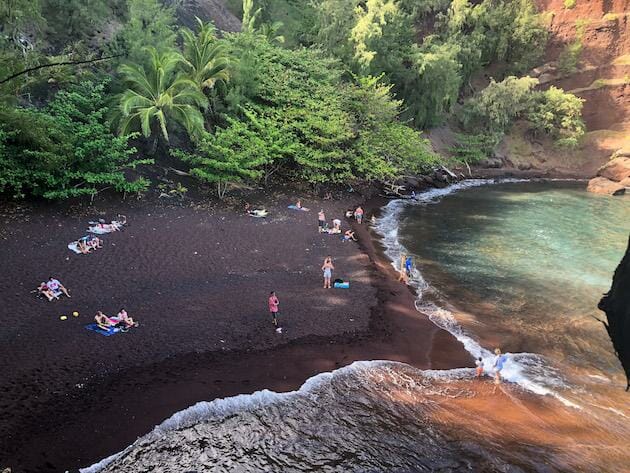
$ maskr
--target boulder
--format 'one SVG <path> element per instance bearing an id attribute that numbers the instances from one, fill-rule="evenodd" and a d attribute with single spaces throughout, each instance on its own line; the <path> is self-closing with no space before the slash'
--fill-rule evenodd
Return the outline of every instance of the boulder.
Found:
<path id="1" fill-rule="evenodd" d="M 519 163 L 517 167 L 518 169 L 522 171 L 531 170 L 533 167 L 531 163 Z"/>
<path id="2" fill-rule="evenodd" d="M 624 157 L 618 157 L 611 160 L 599 169 L 596 175 L 610 180 L 618 182 L 630 177 L 630 158 Z"/>
<path id="3" fill-rule="evenodd" d="M 617 196 L 615 195 L 623 195 L 625 192 L 625 187 L 618 182 L 613 181 L 604 177 L 597 177 L 590 180 L 588 184 L 587 191 L 598 194 Z"/>
<path id="4" fill-rule="evenodd" d="M 623 157 L 630 158 L 630 148 L 622 148 L 613 153 L 612 158 L 615 159 L 613 158 Z"/>
<path id="5" fill-rule="evenodd" d="M 630 177 L 624 179 L 620 182 L 620 186 L 621 185 L 627 188 L 630 188 Z"/>
<path id="6" fill-rule="evenodd" d="M 499 158 L 489 158 L 487 159 L 486 159 L 480 163 L 482 167 L 489 168 L 501 168 L 503 165 L 503 160 Z"/>

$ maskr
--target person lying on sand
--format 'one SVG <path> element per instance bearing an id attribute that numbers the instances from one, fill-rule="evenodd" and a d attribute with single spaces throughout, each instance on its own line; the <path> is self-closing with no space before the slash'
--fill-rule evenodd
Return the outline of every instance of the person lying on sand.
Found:
<path id="1" fill-rule="evenodd" d="M 268 211 L 265 209 L 253 209 L 248 202 L 247 204 L 246 202 L 245 209 L 246 213 L 250 216 L 255 217 L 265 217 L 268 215 Z"/>
<path id="2" fill-rule="evenodd" d="M 103 219 L 99 219 L 98 222 L 90 222 L 91 226 L 90 229 L 96 229 L 101 230 L 104 232 L 109 232 L 120 231 L 126 223 L 126 216 L 119 214 L 116 220 L 112 220 L 110 223 L 106 223 Z"/>
<path id="3" fill-rule="evenodd" d="M 124 308 L 121 308 L 116 317 L 111 319 L 110 320 L 116 323 L 116 326 L 122 329 L 127 329 L 139 326 L 138 322 L 134 321 L 133 318 L 129 317 L 128 314 Z"/>
<path id="4" fill-rule="evenodd" d="M 52 294 L 59 294 L 63 293 L 65 295 L 69 298 L 71 297 L 68 292 L 68 291 L 62 283 L 58 280 L 50 276 L 49 279 L 46 284 L 49 289 L 54 293 Z"/>
<path id="5" fill-rule="evenodd" d="M 57 296 L 53 293 L 45 282 L 42 282 L 38 288 L 37 289 L 38 293 L 43 295 L 49 300 L 47 301 L 51 301 L 54 299 L 58 299 L 58 296 Z"/>
<path id="6" fill-rule="evenodd" d="M 344 242 L 351 240 L 356 242 L 358 240 L 355 235 L 355 232 L 351 230 L 347 230 L 344 234 L 343 239 Z"/>
<path id="7" fill-rule="evenodd" d="M 88 244 L 89 239 L 86 235 L 78 240 L 77 241 L 77 249 L 83 254 L 89 254 L 92 248 Z"/>
<path id="8" fill-rule="evenodd" d="M 102 240 L 94 235 L 91 235 L 87 237 L 87 241 L 86 243 L 87 247 L 93 249 L 102 248 Z"/>
<path id="9" fill-rule="evenodd" d="M 334 233 L 341 233 L 341 220 L 337 218 L 335 220 L 334 218 L 332 222 L 333 224 L 333 229 L 337 231 Z"/>
<path id="10" fill-rule="evenodd" d="M 107 331 L 108 330 L 116 325 L 112 320 L 99 310 L 95 316 L 95 321 L 99 327 L 100 328 Z"/>

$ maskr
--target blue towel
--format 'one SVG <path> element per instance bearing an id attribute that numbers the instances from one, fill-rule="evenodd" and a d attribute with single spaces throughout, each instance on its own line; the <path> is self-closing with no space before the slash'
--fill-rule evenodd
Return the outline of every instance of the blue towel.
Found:
<path id="1" fill-rule="evenodd" d="M 350 289 L 350 284 L 349 282 L 345 282 L 339 283 L 340 282 L 335 282 L 333 285 L 334 288 Z"/>
<path id="2" fill-rule="evenodd" d="M 107 330 L 105 330 L 100 327 L 95 323 L 93 323 L 85 326 L 86 329 L 100 334 L 104 336 L 110 336 L 115 334 L 119 332 L 121 330 L 115 327 L 112 327 Z"/>

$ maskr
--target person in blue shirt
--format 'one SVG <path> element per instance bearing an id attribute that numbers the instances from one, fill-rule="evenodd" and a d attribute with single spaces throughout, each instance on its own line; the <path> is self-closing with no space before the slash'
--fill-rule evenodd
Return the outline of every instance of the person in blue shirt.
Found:
<path id="1" fill-rule="evenodd" d="M 493 366 L 495 373 L 495 383 L 500 385 L 501 381 L 501 371 L 503 368 L 504 364 L 507 360 L 507 355 L 501 353 L 501 349 L 497 348 L 495 350 L 495 358 Z"/>
<path id="2" fill-rule="evenodd" d="M 406 272 L 408 277 L 411 277 L 413 264 L 412 258 L 411 256 L 407 256 L 405 260 L 405 266 Z"/>

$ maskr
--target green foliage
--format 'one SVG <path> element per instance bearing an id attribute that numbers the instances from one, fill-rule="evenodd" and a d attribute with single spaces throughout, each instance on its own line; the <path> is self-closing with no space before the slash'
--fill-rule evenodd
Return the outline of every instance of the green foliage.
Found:
<path id="1" fill-rule="evenodd" d="M 527 117 L 536 131 L 544 132 L 552 136 L 556 141 L 557 145 L 570 148 L 578 146 L 580 138 L 585 134 L 585 126 L 581 116 L 584 100 L 571 94 L 566 93 L 562 90 L 552 86 L 547 91 L 536 93 L 534 106 Z"/>
<path id="2" fill-rule="evenodd" d="M 147 48 L 150 61 L 143 67 L 123 63 L 119 70 L 128 89 L 118 97 L 119 132 L 124 135 L 135 129 L 140 129 L 145 137 L 155 136 L 156 140 L 161 135 L 168 143 L 169 139 L 168 127 L 171 121 L 182 125 L 192 137 L 199 137 L 204 127 L 204 119 L 200 110 L 207 107 L 208 101 L 195 82 L 181 74 L 180 65 L 185 61 L 177 51 L 168 51 L 161 53 L 152 48 Z"/>
<path id="3" fill-rule="evenodd" d="M 414 2 L 409 0 L 395 2 L 387 0 L 321 0 L 315 4 L 317 18 L 313 39 L 332 55 L 340 59 L 355 72 L 376 75 L 385 74 L 385 78 L 393 84 L 395 96 L 404 100 L 405 116 L 412 118 L 417 127 L 427 127 L 439 124 L 450 111 L 463 86 L 474 73 L 491 63 L 502 62 L 510 72 L 520 73 L 532 67 L 542 55 L 547 39 L 547 31 L 531 0 L 485 0 L 481 2 L 471 2 L 467 0 Z M 420 24 L 429 26 L 433 23 L 432 34 L 423 36 L 420 42 L 414 29 Z"/>
<path id="4" fill-rule="evenodd" d="M 576 5 L 576 0 L 564 0 L 564 8 L 567 9 L 573 9 Z"/>
<path id="5" fill-rule="evenodd" d="M 249 128 L 247 124 L 233 119 L 228 119 L 229 127 L 217 131 L 216 135 L 205 134 L 199 142 L 194 154 L 184 152 L 180 150 L 173 150 L 172 155 L 191 165 L 190 173 L 201 180 L 216 185 L 218 198 L 223 198 L 230 183 L 241 182 L 245 180 L 253 181 L 261 176 L 262 172 L 259 168 L 268 162 L 269 158 L 264 139 L 256 131 Z"/>
<path id="6" fill-rule="evenodd" d="M 183 38 L 183 53 L 189 77 L 197 86 L 201 90 L 213 88 L 218 81 L 228 81 L 229 77 L 228 66 L 228 57 L 224 47 L 219 44 L 216 39 L 214 26 L 208 23 L 203 22 L 197 17 L 199 28 L 197 35 L 187 29 L 183 29 L 181 33 Z"/>
<path id="7" fill-rule="evenodd" d="M 535 132 L 544 132 L 554 138 L 559 146 L 576 146 L 585 132 L 585 127 L 581 117 L 583 100 L 556 87 L 552 87 L 545 91 L 536 91 L 537 79 L 509 77 L 500 83 L 494 81 L 478 95 L 468 101 L 464 107 L 463 122 L 467 130 L 476 130 L 485 133 L 503 133 L 508 131 L 514 121 L 520 119 L 527 120 Z"/>
<path id="8" fill-rule="evenodd" d="M 579 38 L 567 45 L 558 58 L 558 68 L 563 75 L 569 75 L 577 72 L 578 65 L 583 47 L 581 40 Z"/>
<path id="9" fill-rule="evenodd" d="M 72 41 L 83 40 L 88 38 L 108 20 L 114 16 L 114 12 L 121 6 L 122 1 L 96 0 L 41 0 L 43 16 L 46 20 L 48 35 L 53 41 L 62 44 L 67 44 Z"/>
<path id="10" fill-rule="evenodd" d="M 477 134 L 456 134 L 456 145 L 449 150 L 457 161 L 467 164 L 472 164 L 477 163 L 487 158 L 491 155 L 501 138 L 501 134 L 493 133 L 481 133 Z"/>
<path id="11" fill-rule="evenodd" d="M 494 131 L 503 132 L 507 131 L 515 119 L 522 117 L 525 112 L 529 111 L 532 107 L 533 96 L 532 91 L 538 83 L 537 79 L 528 77 L 518 78 L 511 76 L 500 82 L 492 81 L 482 92 L 467 102 L 463 114 L 463 122 L 466 128 L 479 127 L 487 131 Z"/>
<path id="12" fill-rule="evenodd" d="M 342 183 L 357 180 L 384 180 L 429 167 L 436 161 L 419 133 L 398 120 L 401 103 L 391 98 L 391 86 L 382 84 L 374 77 L 357 78 L 351 83 L 342 82 L 343 71 L 338 63 L 315 50 L 287 50 L 273 45 L 259 36 L 233 35 L 226 40 L 231 54 L 237 58 L 239 67 L 248 62 L 248 68 L 233 75 L 229 88 L 240 91 L 240 96 L 234 99 L 222 126 L 218 127 L 213 135 L 206 135 L 194 153 L 174 152 L 176 156 L 191 164 L 191 173 L 205 181 L 216 183 L 219 195 L 224 194 L 230 182 L 268 180 L 273 174 L 313 183 Z M 252 80 L 256 87 L 247 87 Z"/>
<path id="13" fill-rule="evenodd" d="M 148 184 L 145 179 L 129 180 L 125 174 L 126 170 L 151 161 L 134 159 L 135 149 L 128 146 L 128 136 L 117 137 L 111 134 L 106 119 L 108 111 L 104 104 L 104 85 L 86 82 L 67 91 L 60 91 L 47 108 L 41 111 L 23 108 L 3 109 L 0 118 L 0 175 L 0 192 L 9 193 L 15 197 L 34 196 L 54 199 L 96 194 L 101 188 L 112 188 L 120 192 L 142 192 Z"/>
<path id="14" fill-rule="evenodd" d="M 109 47 L 109 51 L 114 54 L 123 54 L 128 63 L 142 65 L 146 62 L 146 53 L 143 48 L 152 47 L 160 53 L 171 50 L 175 47 L 177 35 L 175 29 L 175 9 L 164 5 L 161 0 L 128 0 L 128 10 L 126 14 L 128 19 L 122 28 L 116 35 Z"/>

